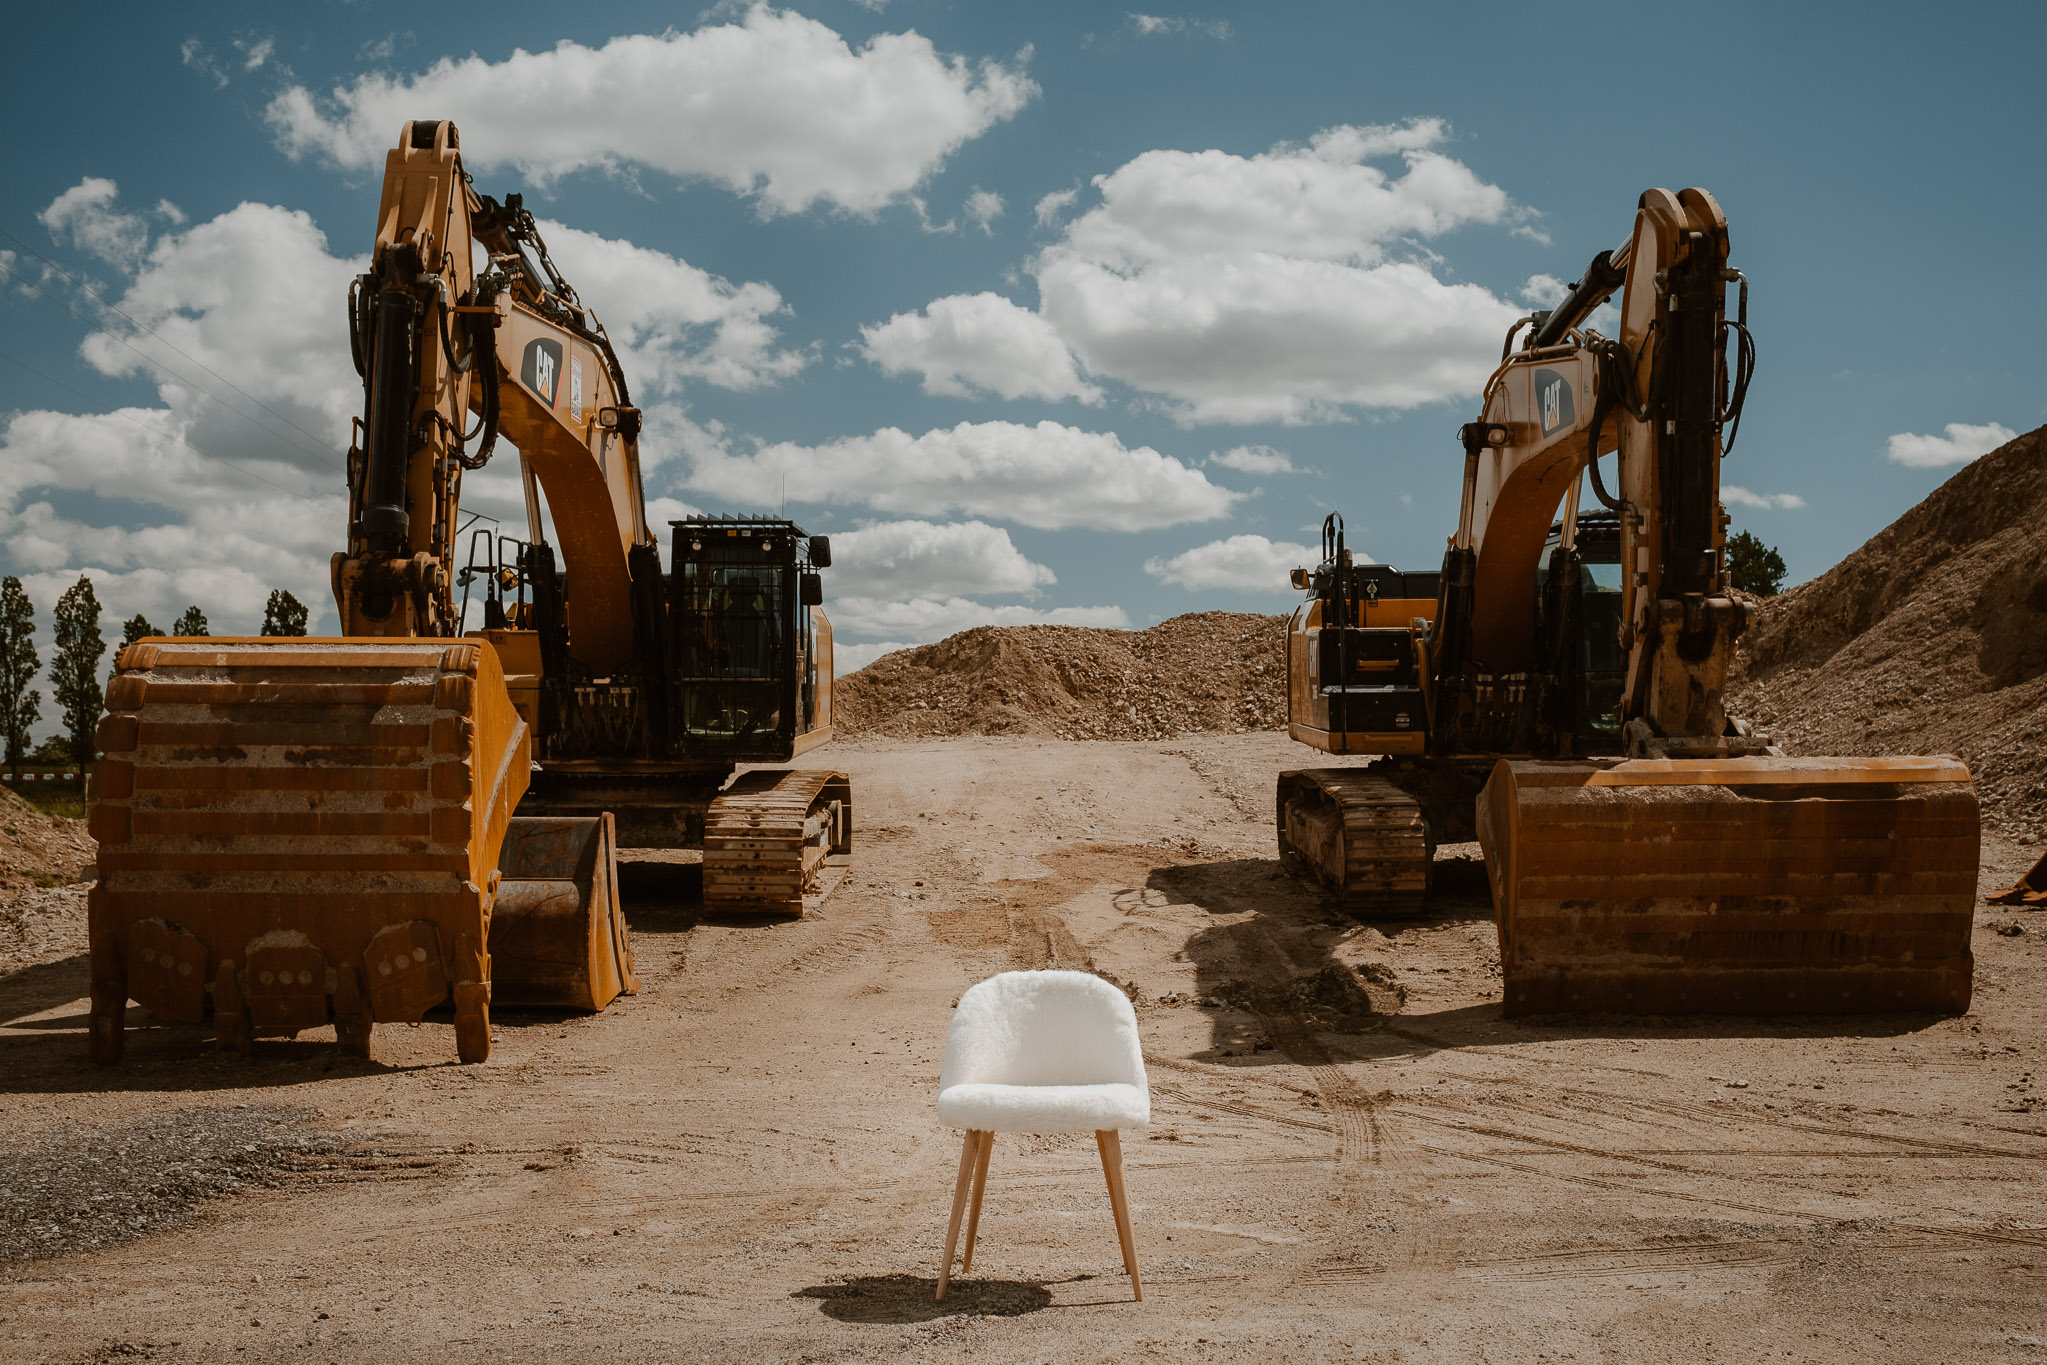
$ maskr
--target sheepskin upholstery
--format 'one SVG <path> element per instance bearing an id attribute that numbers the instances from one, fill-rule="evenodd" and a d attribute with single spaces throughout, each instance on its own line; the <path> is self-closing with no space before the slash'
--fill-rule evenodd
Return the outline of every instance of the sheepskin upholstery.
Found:
<path id="1" fill-rule="evenodd" d="M 1022 971 L 999 974 L 963 993 L 949 1029 L 938 1103 L 940 1121 L 958 1128 L 1018 1132 L 1094 1131 L 1147 1125 L 1151 1110 L 1136 1016 L 1126 996 L 1101 978 L 1077 971 Z"/>

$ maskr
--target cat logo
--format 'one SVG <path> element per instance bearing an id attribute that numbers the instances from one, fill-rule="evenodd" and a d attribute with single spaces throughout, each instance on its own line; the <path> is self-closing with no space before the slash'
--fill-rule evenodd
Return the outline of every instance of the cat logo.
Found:
<path id="1" fill-rule="evenodd" d="M 562 348 L 559 343 L 549 339 L 541 338 L 530 342 L 523 357 L 520 380 L 550 408 L 555 405 L 561 374 Z"/>
<path id="2" fill-rule="evenodd" d="M 1540 410 L 1542 436 L 1547 437 L 1576 423 L 1572 389 L 1572 381 L 1566 376 L 1550 369 L 1537 369 L 1533 378 L 1535 393 Z"/>

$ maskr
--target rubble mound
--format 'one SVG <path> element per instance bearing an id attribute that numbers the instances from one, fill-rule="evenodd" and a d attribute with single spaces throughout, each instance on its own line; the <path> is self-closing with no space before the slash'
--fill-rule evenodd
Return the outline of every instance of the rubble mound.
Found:
<path id="1" fill-rule="evenodd" d="M 2043 426 L 1979 458 L 1827 573 L 1759 606 L 1744 638 L 1728 709 L 1749 719 L 1793 753 L 1821 755 L 1954 754 L 1967 762 L 1978 783 L 1986 828 L 2017 837 L 2047 832 L 2047 428 Z"/>
<path id="2" fill-rule="evenodd" d="M 86 885 L 96 852 L 84 821 L 46 815 L 7 787 L 0 786 L 0 970 L 10 970 L 62 953 L 82 950 L 84 943 L 84 909 Z"/>
<path id="3" fill-rule="evenodd" d="M 1009 734 L 1081 739 L 1156 739 L 1190 733 L 1282 728 L 1286 722 L 1284 654 L 1287 616 L 1205 611 L 1179 616 L 1142 631 L 1061 626 L 979 627 L 929 645 L 893 652 L 837 682 L 834 695 L 836 732 L 842 736 L 920 737 Z"/>

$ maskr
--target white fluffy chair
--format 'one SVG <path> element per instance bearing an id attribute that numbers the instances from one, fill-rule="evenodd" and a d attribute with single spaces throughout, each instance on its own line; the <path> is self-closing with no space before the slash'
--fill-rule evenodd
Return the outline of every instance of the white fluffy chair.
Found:
<path id="1" fill-rule="evenodd" d="M 945 1298 L 964 1209 L 972 1192 L 961 1272 L 970 1271 L 994 1132 L 1095 1132 L 1125 1265 L 1138 1300 L 1142 1291 L 1121 1166 L 1119 1129 L 1149 1124 L 1149 1093 L 1134 1009 L 1122 993 L 1101 978 L 1077 971 L 1019 971 L 999 974 L 963 993 L 950 1026 L 938 1104 L 940 1121 L 966 1130 L 936 1298 Z"/>

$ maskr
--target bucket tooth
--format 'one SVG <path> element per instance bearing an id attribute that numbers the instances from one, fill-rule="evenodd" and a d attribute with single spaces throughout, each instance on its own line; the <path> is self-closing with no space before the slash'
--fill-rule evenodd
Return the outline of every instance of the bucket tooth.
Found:
<path id="1" fill-rule="evenodd" d="M 846 774 L 827 771 L 762 769 L 740 774 L 711 804 L 706 814 L 703 865 L 704 904 L 712 910 L 800 915 L 822 902 L 846 877 L 850 861 L 852 826 L 850 779 Z"/>
<path id="2" fill-rule="evenodd" d="M 1950 758 L 1857 759 L 1757 757 L 1721 760 L 1633 760 L 1621 762 L 1499 762 L 1479 800 L 1478 829 L 1492 888 L 1508 1016 L 1547 1013 L 1783 1015 L 1967 1010 L 1972 988 L 1971 931 L 1978 879 L 1978 798 L 1965 766 Z"/>
<path id="3" fill-rule="evenodd" d="M 1987 898 L 1993 903 L 2023 905 L 2032 908 L 2047 908 L 2047 856 L 2043 856 L 2017 883 Z"/>

